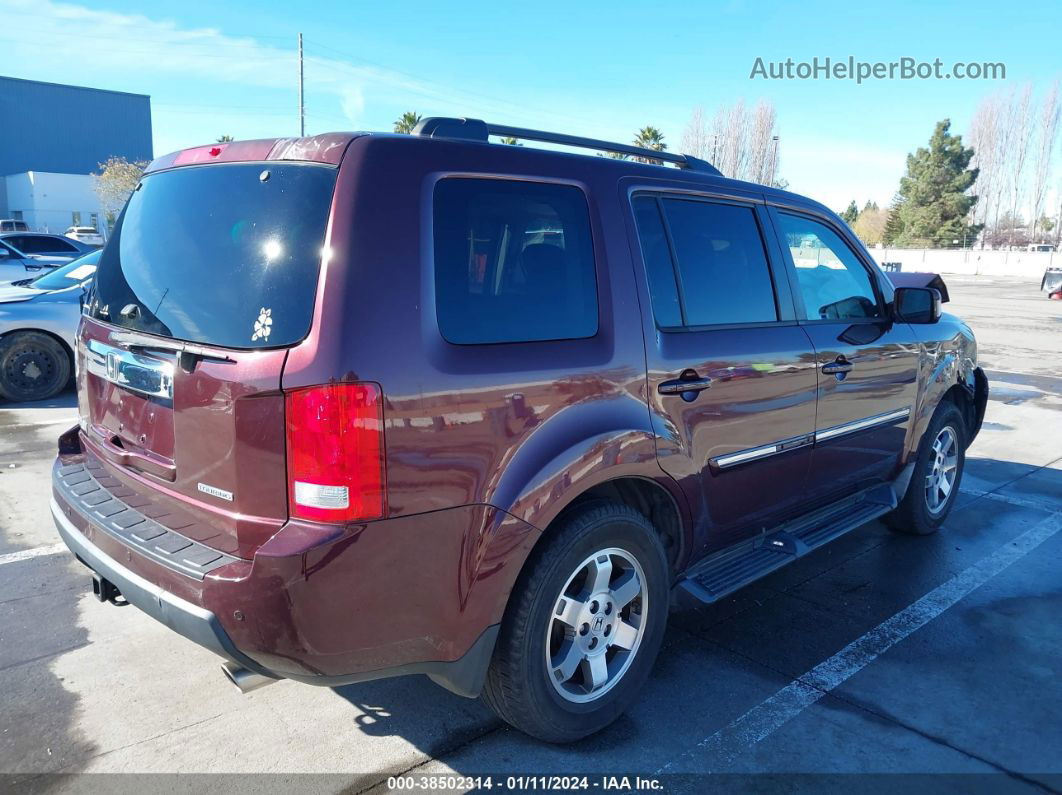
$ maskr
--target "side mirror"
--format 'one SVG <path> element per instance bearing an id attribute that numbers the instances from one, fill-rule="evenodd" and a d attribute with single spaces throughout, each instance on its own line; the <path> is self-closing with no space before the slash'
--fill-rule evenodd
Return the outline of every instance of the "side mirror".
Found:
<path id="1" fill-rule="evenodd" d="M 936 288 L 916 287 L 900 287 L 895 289 L 894 298 L 894 313 L 898 319 L 913 324 L 932 324 L 938 322 L 942 313 L 941 307 L 942 303 L 940 292 Z"/>

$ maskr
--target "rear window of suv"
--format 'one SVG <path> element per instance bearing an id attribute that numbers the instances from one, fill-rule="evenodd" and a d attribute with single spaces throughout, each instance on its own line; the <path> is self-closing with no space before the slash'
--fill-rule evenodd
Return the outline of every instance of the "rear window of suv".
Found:
<path id="1" fill-rule="evenodd" d="M 258 348 L 291 345 L 305 337 L 310 327 L 328 216 L 337 173 L 334 167 L 311 164 L 277 163 L 234 163 L 180 168 L 146 176 L 128 202 L 100 259 L 90 311 L 94 316 L 120 326 L 181 340 L 233 348 Z"/>
<path id="2" fill-rule="evenodd" d="M 598 329 L 597 289 L 588 208 L 584 193 L 575 186 L 494 179 L 452 178 L 440 181 L 434 191 L 434 251 L 437 319 L 443 338 L 454 344 L 476 344 L 575 339 L 595 336 Z"/>

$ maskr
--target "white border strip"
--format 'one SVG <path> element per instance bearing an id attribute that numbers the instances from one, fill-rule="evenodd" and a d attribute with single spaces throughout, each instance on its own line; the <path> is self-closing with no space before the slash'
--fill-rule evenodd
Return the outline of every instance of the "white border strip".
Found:
<path id="1" fill-rule="evenodd" d="M 761 741 L 867 666 L 881 655 L 1062 530 L 1062 512 L 1057 512 L 928 593 L 914 603 L 877 626 L 773 695 L 656 771 L 656 775 L 673 771 L 683 761 L 681 772 L 712 772 L 724 768 L 753 745 Z"/>

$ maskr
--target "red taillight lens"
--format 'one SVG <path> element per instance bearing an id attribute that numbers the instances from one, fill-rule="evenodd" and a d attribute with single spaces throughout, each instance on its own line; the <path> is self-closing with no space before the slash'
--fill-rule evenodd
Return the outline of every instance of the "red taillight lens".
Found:
<path id="1" fill-rule="evenodd" d="M 382 396 L 378 387 L 372 384 L 332 384 L 293 391 L 286 395 L 289 505 L 291 516 L 316 520 L 341 522 L 382 518 L 385 513 Z"/>

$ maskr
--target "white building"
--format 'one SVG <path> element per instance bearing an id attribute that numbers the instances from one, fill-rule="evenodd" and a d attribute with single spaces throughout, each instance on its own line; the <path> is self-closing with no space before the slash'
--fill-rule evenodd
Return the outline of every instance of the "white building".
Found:
<path id="1" fill-rule="evenodd" d="M 0 76 L 0 182 L 0 219 L 24 220 L 31 230 L 62 233 L 70 226 L 93 226 L 106 235 L 106 223 L 93 187 L 92 175 L 110 156 L 122 157 L 131 162 L 152 160 L 150 100 L 148 96 Z"/>
<path id="2" fill-rule="evenodd" d="M 100 222 L 104 215 L 95 192 L 92 175 L 54 173 L 35 171 L 29 171 L 3 177 L 6 187 L 8 217 L 25 221 L 32 231 L 63 233 L 69 226 L 90 226 L 105 232 Z"/>

